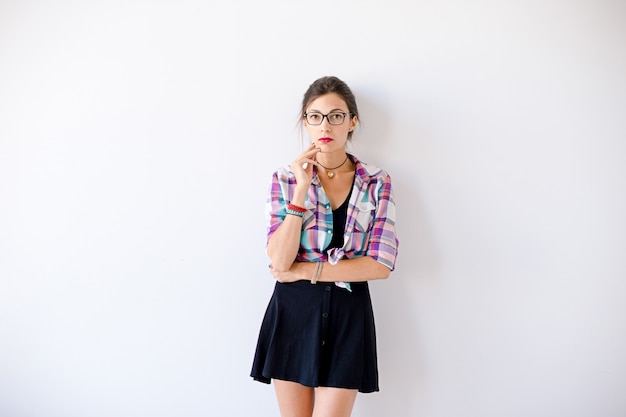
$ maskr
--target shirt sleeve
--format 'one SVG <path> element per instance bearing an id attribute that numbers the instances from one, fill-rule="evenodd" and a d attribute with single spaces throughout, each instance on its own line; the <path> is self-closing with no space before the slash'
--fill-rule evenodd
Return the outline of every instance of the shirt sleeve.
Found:
<path id="1" fill-rule="evenodd" d="M 366 254 L 386 266 L 393 271 L 395 267 L 399 242 L 397 238 L 395 226 L 396 215 L 395 204 L 390 175 L 385 175 L 377 185 L 377 203 Z"/>
<path id="2" fill-rule="evenodd" d="M 279 172 L 278 171 L 273 174 L 266 203 L 265 212 L 267 223 L 267 233 L 266 246 L 271 236 L 278 228 L 282 223 L 286 216 L 286 207 L 283 184 L 279 176 Z"/>

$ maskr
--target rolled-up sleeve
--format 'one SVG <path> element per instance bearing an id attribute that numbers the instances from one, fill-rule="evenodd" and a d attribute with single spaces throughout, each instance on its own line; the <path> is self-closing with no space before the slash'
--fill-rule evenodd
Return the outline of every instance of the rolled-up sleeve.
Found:
<path id="1" fill-rule="evenodd" d="M 366 255 L 371 257 L 386 266 L 393 271 L 395 267 L 399 242 L 397 238 L 395 225 L 396 219 L 396 213 L 394 196 L 390 176 L 386 175 L 378 180 L 376 193 L 377 199 L 375 214 L 373 221 L 373 225 L 370 232 Z"/>
<path id="2" fill-rule="evenodd" d="M 268 196 L 266 201 L 265 212 L 267 223 L 267 234 L 266 245 L 272 235 L 282 223 L 286 216 L 286 206 L 282 180 L 279 177 L 279 172 L 275 172 L 273 175 L 269 190 Z"/>

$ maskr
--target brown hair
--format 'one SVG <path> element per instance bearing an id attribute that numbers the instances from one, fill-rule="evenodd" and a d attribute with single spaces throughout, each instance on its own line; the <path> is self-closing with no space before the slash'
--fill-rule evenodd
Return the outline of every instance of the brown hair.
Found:
<path id="1" fill-rule="evenodd" d="M 351 117 L 358 117 L 358 110 L 355 97 L 351 90 L 345 82 L 334 76 L 325 76 L 314 81 L 305 92 L 302 103 L 301 115 L 303 118 L 307 108 L 312 101 L 326 94 L 334 93 L 340 96 L 348 106 L 348 111 L 351 115 Z M 348 133 L 348 139 L 351 139 L 353 133 L 352 131 Z"/>

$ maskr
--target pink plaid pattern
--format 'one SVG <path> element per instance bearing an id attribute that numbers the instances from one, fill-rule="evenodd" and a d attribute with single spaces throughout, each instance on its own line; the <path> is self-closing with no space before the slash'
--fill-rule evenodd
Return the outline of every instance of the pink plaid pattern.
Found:
<path id="1" fill-rule="evenodd" d="M 304 213 L 300 247 L 296 261 L 328 261 L 334 264 L 341 259 L 349 259 L 365 256 L 369 256 L 393 270 L 397 256 L 398 242 L 395 227 L 395 205 L 390 176 L 380 168 L 360 162 L 355 156 L 349 155 L 356 166 L 355 180 L 348 208 L 343 247 L 323 253 L 323 249 L 330 243 L 333 234 L 332 209 L 315 172 L 305 200 L 306 213 Z M 268 219 L 267 240 L 274 232 L 286 217 L 286 207 L 290 202 L 296 183 L 294 175 L 288 166 L 276 171 L 273 175 L 266 207 L 266 214 Z"/>

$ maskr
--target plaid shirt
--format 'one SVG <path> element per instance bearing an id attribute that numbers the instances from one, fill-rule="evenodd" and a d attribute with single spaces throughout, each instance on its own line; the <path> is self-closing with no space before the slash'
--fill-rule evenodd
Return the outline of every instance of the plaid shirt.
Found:
<path id="1" fill-rule="evenodd" d="M 356 157 L 349 155 L 356 167 L 354 183 L 348 207 L 343 247 L 330 249 L 327 254 L 322 251 L 330 244 L 333 234 L 333 218 L 332 209 L 315 170 L 305 201 L 306 212 L 304 212 L 300 246 L 296 260 L 302 262 L 316 262 L 327 261 L 335 265 L 339 260 L 369 256 L 393 270 L 395 266 L 398 244 L 395 228 L 395 205 L 390 176 L 380 168 L 360 162 Z M 286 216 L 286 207 L 290 200 L 296 185 L 296 178 L 288 166 L 274 172 L 266 207 L 266 214 L 268 219 L 267 240 L 276 231 Z"/>

